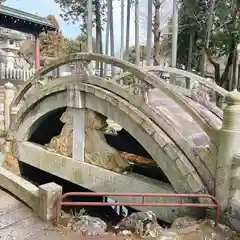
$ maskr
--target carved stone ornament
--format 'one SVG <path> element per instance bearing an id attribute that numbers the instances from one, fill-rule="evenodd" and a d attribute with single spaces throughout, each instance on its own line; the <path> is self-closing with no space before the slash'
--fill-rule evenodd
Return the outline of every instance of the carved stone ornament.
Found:
<path id="1" fill-rule="evenodd" d="M 149 84 L 145 82 L 141 82 L 143 83 L 135 84 L 130 85 L 130 92 L 138 98 L 142 100 L 143 101 L 148 104 L 149 100 L 148 99 L 148 94 L 149 92 L 152 88 L 153 87 Z"/>
<path id="2" fill-rule="evenodd" d="M 120 152 L 115 149 L 108 144 L 105 139 L 103 130 L 107 127 L 106 117 L 102 115 L 91 110 L 86 110 L 85 129 L 85 161 L 91 164 L 116 172 L 120 173 L 130 166 L 129 161 L 124 159 L 120 156 Z"/>
<path id="3" fill-rule="evenodd" d="M 91 62 L 89 61 L 79 61 L 72 63 L 72 66 L 76 74 L 84 74 L 89 75 L 89 71 L 88 64 Z"/>
<path id="4" fill-rule="evenodd" d="M 73 118 L 68 112 L 64 112 L 61 117 L 60 120 L 64 125 L 60 134 L 61 135 L 56 136 L 51 139 L 50 143 L 45 146 L 50 150 L 65 156 L 72 157 L 72 153 L 73 135 Z"/>
<path id="5" fill-rule="evenodd" d="M 130 164 L 128 160 L 121 157 L 120 152 L 115 149 L 108 144 L 105 139 L 104 135 L 104 131 L 107 126 L 106 117 L 91 110 L 87 109 L 85 116 L 85 161 L 91 164 L 116 172 L 120 173 L 130 166 Z M 68 112 L 64 112 L 60 119 L 64 124 L 60 135 L 53 137 L 49 144 L 46 146 L 48 150 L 53 151 L 60 154 L 65 156 L 72 157 L 73 133 L 73 118 Z"/>

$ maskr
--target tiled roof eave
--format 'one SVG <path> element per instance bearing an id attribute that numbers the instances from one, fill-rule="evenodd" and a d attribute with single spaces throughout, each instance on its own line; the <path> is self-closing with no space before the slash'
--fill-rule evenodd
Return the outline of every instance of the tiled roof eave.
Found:
<path id="1" fill-rule="evenodd" d="M 1 5 L 0 8 L 0 15 L 4 15 L 6 16 L 16 18 L 25 21 L 40 25 L 45 28 L 54 28 L 51 23 L 50 23 L 44 18 L 40 17 L 36 15 L 21 11 L 16 9 Z"/>

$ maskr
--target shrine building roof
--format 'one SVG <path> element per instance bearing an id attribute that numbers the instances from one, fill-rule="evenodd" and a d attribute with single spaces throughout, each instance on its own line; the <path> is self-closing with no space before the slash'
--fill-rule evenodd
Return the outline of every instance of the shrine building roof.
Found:
<path id="1" fill-rule="evenodd" d="M 34 34 L 49 30 L 55 30 L 55 27 L 45 18 L 29 13 L 16 9 L 2 5 L 0 5 L 0 26 L 3 27 L 23 32 L 28 33 L 32 33 Z"/>

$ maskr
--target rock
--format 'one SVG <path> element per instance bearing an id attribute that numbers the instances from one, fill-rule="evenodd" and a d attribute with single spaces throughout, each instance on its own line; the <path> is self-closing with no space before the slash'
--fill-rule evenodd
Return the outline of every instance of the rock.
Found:
<path id="1" fill-rule="evenodd" d="M 195 225 L 197 222 L 197 220 L 191 217 L 187 216 L 186 217 L 182 217 L 175 219 L 171 226 L 171 229 L 177 229 L 187 227 L 193 225 Z"/>
<path id="2" fill-rule="evenodd" d="M 163 239 L 170 240 L 176 240 L 178 239 L 178 235 L 176 231 L 173 231 L 169 229 L 164 229 L 157 224 L 150 224 L 150 225 L 147 230 L 147 236 L 149 236 L 153 238 L 154 239 L 160 239 L 165 240 Z"/>
<path id="3" fill-rule="evenodd" d="M 72 224 L 72 230 L 83 234 L 84 235 L 93 236 L 102 234 L 106 231 L 107 227 L 107 224 L 102 220 L 100 218 L 88 216 L 89 215 L 82 215 L 84 216 L 80 216 L 78 220 Z"/>
<path id="4" fill-rule="evenodd" d="M 133 213 L 129 216 L 123 219 L 119 222 L 115 228 L 121 230 L 129 230 L 133 232 L 135 232 L 139 226 L 139 223 L 142 222 L 144 228 L 148 223 L 155 223 L 157 222 L 156 215 L 151 211 L 147 211 L 149 212 L 139 212 Z"/>
<path id="5" fill-rule="evenodd" d="M 128 230 L 125 230 L 121 231 L 119 235 L 124 236 L 131 236 L 132 234 L 132 232 Z"/>
<path id="6" fill-rule="evenodd" d="M 214 222 L 211 220 L 202 220 L 195 224 L 191 224 L 187 226 L 176 229 L 176 231 L 180 237 L 180 239 L 189 240 L 203 240 L 201 239 L 208 240 L 228 240 L 232 239 L 234 232 L 231 231 L 228 227 L 221 225 L 217 227 L 214 227 Z"/>
<path id="7" fill-rule="evenodd" d="M 158 239 L 160 237 L 162 237 L 168 233 L 173 235 L 171 230 L 171 234 L 163 229 L 158 223 L 157 220 L 156 216 L 153 212 L 149 211 L 147 212 L 141 212 L 133 213 L 129 216 L 121 220 L 119 224 L 115 227 L 115 229 L 120 231 L 120 235 L 122 235 L 123 231 L 127 231 L 137 235 L 141 237 L 150 237 Z M 170 240 L 175 238 L 169 238 Z M 174 236 L 176 235 L 175 233 Z"/>

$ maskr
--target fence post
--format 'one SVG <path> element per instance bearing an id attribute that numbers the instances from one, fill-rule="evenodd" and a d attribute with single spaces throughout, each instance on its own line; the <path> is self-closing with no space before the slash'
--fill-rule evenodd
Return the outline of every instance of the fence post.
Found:
<path id="1" fill-rule="evenodd" d="M 227 105 L 224 110 L 222 129 L 219 131 L 218 140 L 218 155 L 216 167 L 216 197 L 218 201 L 219 199 L 222 214 L 222 216 L 226 217 L 230 195 L 231 185 L 232 171 L 233 159 L 236 154 L 240 152 L 239 144 L 240 140 L 240 92 L 235 90 L 231 92 L 227 98 Z"/>
<path id="2" fill-rule="evenodd" d="M 15 94 L 14 85 L 12 83 L 8 82 L 9 83 L 4 84 L 5 91 L 4 92 L 4 129 L 5 133 L 7 132 L 10 125 L 10 114 L 11 116 L 10 108 L 9 108 L 11 103 L 13 99 Z"/>

